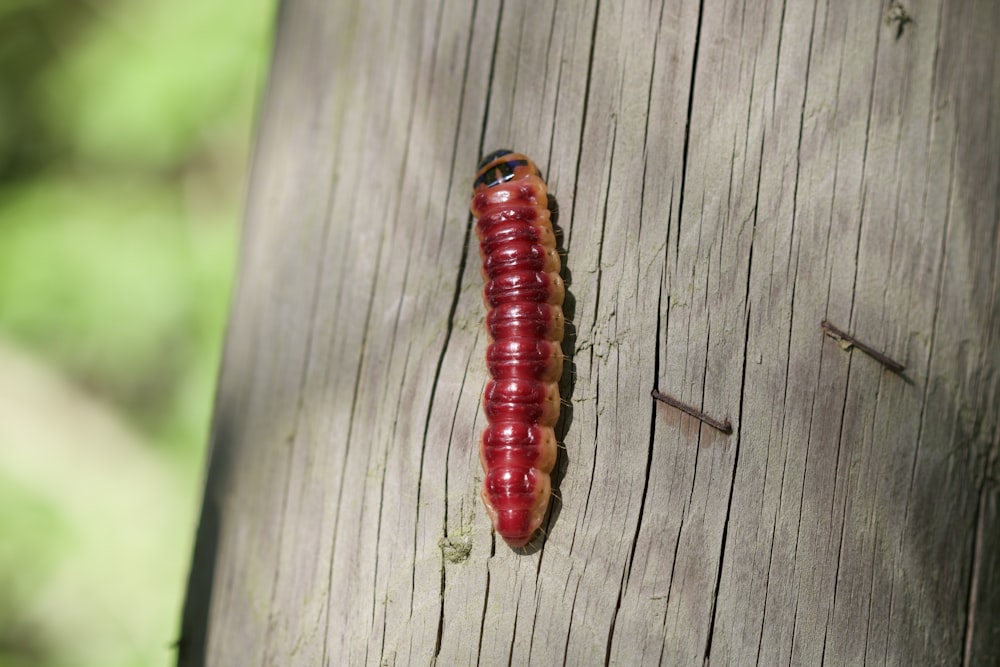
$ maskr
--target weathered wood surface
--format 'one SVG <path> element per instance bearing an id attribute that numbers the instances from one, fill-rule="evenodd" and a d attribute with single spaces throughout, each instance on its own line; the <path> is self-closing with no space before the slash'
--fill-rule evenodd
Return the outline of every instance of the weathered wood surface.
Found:
<path id="1" fill-rule="evenodd" d="M 241 267 L 220 382 L 203 511 L 184 620 L 181 665 L 506 664 L 995 664 L 1000 658 L 1000 486 L 998 482 L 1000 375 L 1000 2 L 919 0 L 888 4 L 867 0 L 540 2 L 285 0 L 251 179 Z M 576 374 L 567 378 L 559 495 L 542 548 L 524 556 L 493 540 L 478 497 L 484 339 L 478 258 L 467 211 L 471 177 L 480 154 L 499 146 L 527 152 L 539 163 L 559 204 L 574 327 L 567 343 Z M 907 366 L 903 377 L 820 333 L 824 317 Z M 653 386 L 733 422 L 734 434 L 725 436 L 648 396 Z"/>

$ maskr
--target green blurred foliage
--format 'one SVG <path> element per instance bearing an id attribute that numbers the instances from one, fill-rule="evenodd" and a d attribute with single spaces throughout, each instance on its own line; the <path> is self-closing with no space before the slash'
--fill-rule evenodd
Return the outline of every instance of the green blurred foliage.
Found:
<path id="1" fill-rule="evenodd" d="M 200 477 L 235 259 L 253 116 L 264 78 L 274 8 L 271 0 L 0 0 L 0 665 L 171 665 L 196 518 Z"/>

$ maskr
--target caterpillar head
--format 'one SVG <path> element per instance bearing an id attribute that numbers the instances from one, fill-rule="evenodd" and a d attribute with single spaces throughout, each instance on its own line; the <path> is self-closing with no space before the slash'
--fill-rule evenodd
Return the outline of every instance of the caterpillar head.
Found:
<path id="1" fill-rule="evenodd" d="M 530 175 L 540 177 L 540 172 L 537 167 L 526 155 L 514 152 L 508 149 L 502 149 L 491 152 L 480 161 L 473 188 L 477 189 L 481 186 L 488 188 L 498 184 L 517 179 Z"/>

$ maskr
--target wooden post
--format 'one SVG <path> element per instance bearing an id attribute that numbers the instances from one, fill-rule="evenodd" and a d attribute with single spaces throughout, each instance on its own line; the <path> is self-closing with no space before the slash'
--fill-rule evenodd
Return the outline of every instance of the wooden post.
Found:
<path id="1" fill-rule="evenodd" d="M 1000 660 L 1000 407 L 1000 4 L 991 0 L 806 0 L 518 1 L 416 0 L 408 2 L 284 0 L 254 161 L 239 274 L 219 386 L 204 502 L 179 648 L 181 665 L 539 664 L 986 665 Z M 494 539 L 478 497 L 484 338 L 477 250 L 467 206 L 478 156 L 499 147 L 532 155 L 558 202 L 571 317 L 558 493 L 543 545 L 522 555 Z M 649 396 L 653 387 L 733 425 L 728 436 Z M 820 327 L 823 320 L 906 367 L 900 374 Z"/>

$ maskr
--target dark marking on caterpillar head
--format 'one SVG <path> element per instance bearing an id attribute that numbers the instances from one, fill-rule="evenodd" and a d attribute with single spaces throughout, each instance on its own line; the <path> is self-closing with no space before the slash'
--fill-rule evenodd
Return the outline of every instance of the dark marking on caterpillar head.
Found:
<path id="1" fill-rule="evenodd" d="M 484 156 L 477 166 L 477 170 L 481 170 L 490 163 L 506 155 L 513 154 L 513 151 L 508 149 L 498 149 Z"/>
<path id="2" fill-rule="evenodd" d="M 540 172 L 531 160 L 525 156 L 507 149 L 500 149 L 485 156 L 478 165 L 477 176 L 473 184 L 474 189 L 482 185 L 488 188 L 515 179 L 517 169 L 527 167 L 530 174 L 540 177 Z"/>

